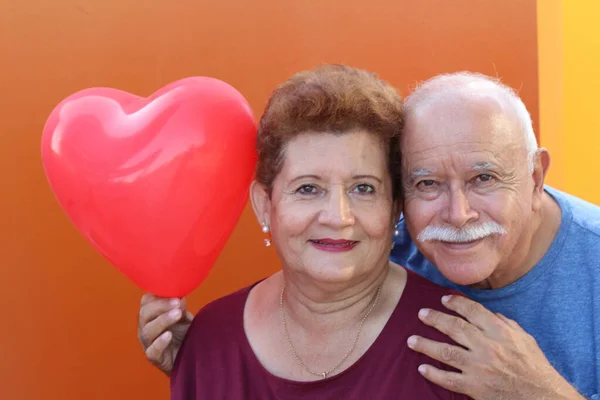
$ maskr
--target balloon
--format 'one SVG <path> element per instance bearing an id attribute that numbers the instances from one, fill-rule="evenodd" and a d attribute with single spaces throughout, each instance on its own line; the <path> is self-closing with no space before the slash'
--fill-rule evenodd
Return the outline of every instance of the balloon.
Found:
<path id="1" fill-rule="evenodd" d="M 77 229 L 97 250 L 134 283 L 148 292 L 167 297 L 187 295 L 205 279 L 234 228 L 248 199 L 248 188 L 253 176 L 256 159 L 255 145 L 256 125 L 252 110 L 244 97 L 231 86 L 217 79 L 206 77 L 190 77 L 169 84 L 147 98 L 110 88 L 88 88 L 73 94 L 58 104 L 51 113 L 44 127 L 41 144 L 42 162 L 49 184 L 59 203 Z"/>

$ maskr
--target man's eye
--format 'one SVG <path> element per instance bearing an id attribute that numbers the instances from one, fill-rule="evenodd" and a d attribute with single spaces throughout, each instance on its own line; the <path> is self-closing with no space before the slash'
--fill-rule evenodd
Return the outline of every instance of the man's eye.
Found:
<path id="1" fill-rule="evenodd" d="M 435 185 L 435 181 L 433 180 L 427 179 L 429 180 L 423 180 L 419 182 L 418 182 L 417 186 L 421 188 L 427 188 L 432 187 Z"/>
<path id="2" fill-rule="evenodd" d="M 356 186 L 354 190 L 355 191 L 361 194 L 369 194 L 374 192 L 375 190 L 373 186 L 368 184 L 360 184 Z"/>
<path id="3" fill-rule="evenodd" d="M 493 176 L 489 174 L 481 174 L 477 176 L 476 179 L 479 182 L 488 182 L 492 180 L 493 180 Z"/>
<path id="4" fill-rule="evenodd" d="M 305 195 L 316 194 L 318 193 L 318 190 L 316 186 L 312 185 L 301 185 L 296 191 L 297 193 Z"/>

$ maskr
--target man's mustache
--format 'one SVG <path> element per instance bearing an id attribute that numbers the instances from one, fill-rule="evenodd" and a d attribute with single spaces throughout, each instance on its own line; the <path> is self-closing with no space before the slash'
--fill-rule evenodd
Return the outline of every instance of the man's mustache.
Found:
<path id="1" fill-rule="evenodd" d="M 463 243 L 472 242 L 495 234 L 499 235 L 503 235 L 507 233 L 505 228 L 501 225 L 495 222 L 486 222 L 470 225 L 469 225 L 459 229 L 447 226 L 428 226 L 422 230 L 416 239 L 421 242 L 432 241 L 440 241 L 452 243 Z"/>

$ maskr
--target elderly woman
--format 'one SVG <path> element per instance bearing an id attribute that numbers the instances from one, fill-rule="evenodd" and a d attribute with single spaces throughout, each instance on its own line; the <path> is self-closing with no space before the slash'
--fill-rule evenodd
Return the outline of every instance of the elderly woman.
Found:
<path id="1" fill-rule="evenodd" d="M 465 399 L 430 383 L 417 373 L 419 365 L 428 364 L 444 369 L 441 364 L 407 348 L 407 338 L 414 333 L 440 341 L 449 340 L 436 330 L 421 323 L 416 316 L 421 307 L 440 309 L 439 299 L 447 291 L 388 261 L 399 212 L 399 155 L 398 136 L 402 126 L 401 100 L 393 88 L 370 73 L 344 66 L 324 66 L 297 74 L 273 91 L 259 126 L 257 149 L 259 157 L 255 180 L 250 189 L 252 205 L 268 246 L 272 243 L 281 260 L 282 271 L 206 306 L 195 317 L 176 357 L 171 376 L 172 399 L 288 399 L 292 398 L 333 399 L 395 398 L 410 399 Z M 143 323 L 157 323 L 150 316 L 147 312 Z M 171 332 L 157 340 L 172 340 Z"/>

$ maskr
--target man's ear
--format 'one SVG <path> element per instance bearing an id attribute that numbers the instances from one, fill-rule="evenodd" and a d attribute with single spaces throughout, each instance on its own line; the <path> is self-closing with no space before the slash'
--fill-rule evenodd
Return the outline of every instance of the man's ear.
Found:
<path id="1" fill-rule="evenodd" d="M 270 196 L 267 189 L 264 185 L 259 183 L 255 179 L 252 183 L 249 190 L 250 199 L 252 206 L 254 212 L 259 224 L 263 225 L 270 226 L 270 217 L 271 201 Z"/>
<path id="2" fill-rule="evenodd" d="M 550 166 L 550 155 L 548 151 L 544 148 L 539 148 L 536 152 L 534 160 L 534 167 L 532 173 L 532 178 L 534 182 L 534 190 L 533 197 L 534 195 L 533 206 L 534 210 L 540 209 L 541 205 L 541 201 L 544 190 L 544 184 L 546 176 Z"/>
<path id="3" fill-rule="evenodd" d="M 545 148 L 541 148 L 537 150 L 534 160 L 534 170 L 532 176 L 534 180 L 536 190 L 543 191 L 544 182 L 548 172 L 550 165 L 550 154 Z"/>

